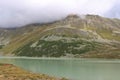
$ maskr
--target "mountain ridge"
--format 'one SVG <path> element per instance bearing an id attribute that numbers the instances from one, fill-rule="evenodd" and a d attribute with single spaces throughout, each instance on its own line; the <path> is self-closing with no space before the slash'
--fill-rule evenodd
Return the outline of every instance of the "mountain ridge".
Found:
<path id="1" fill-rule="evenodd" d="M 0 42 L 3 46 L 4 45 L 0 51 L 2 55 L 24 56 L 33 56 L 40 57 L 44 56 L 51 57 L 59 57 L 63 56 L 76 57 L 88 57 L 115 58 L 119 58 L 120 52 L 120 45 L 119 47 L 120 41 L 120 20 L 118 19 L 112 19 L 101 17 L 97 15 L 85 15 L 79 16 L 74 14 L 70 14 L 72 15 L 69 15 L 65 18 L 57 21 L 46 24 L 31 24 L 24 27 L 11 29 L 1 29 L 0 27 Z"/>

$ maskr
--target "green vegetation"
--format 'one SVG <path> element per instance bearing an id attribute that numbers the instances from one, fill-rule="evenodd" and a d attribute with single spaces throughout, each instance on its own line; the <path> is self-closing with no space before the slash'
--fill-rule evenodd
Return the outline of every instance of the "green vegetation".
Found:
<path id="1" fill-rule="evenodd" d="M 75 54 L 73 55 L 77 54 L 81 54 L 86 53 L 90 51 L 92 51 L 96 49 L 96 46 L 100 45 L 98 44 L 100 43 L 93 42 L 83 41 L 83 40 L 72 42 L 65 42 L 65 40 L 51 41 L 39 40 L 39 41 L 35 47 L 30 46 L 34 43 L 32 42 L 31 42 L 25 45 L 19 49 L 13 52 L 14 53 L 19 56 L 38 56 L 42 57 L 40 56 L 52 57 L 56 57 L 65 56 L 67 54 Z"/>
<path id="2" fill-rule="evenodd" d="M 4 45 L 0 45 L 0 49 L 2 49 Z"/>
<path id="3" fill-rule="evenodd" d="M 28 25 L 20 28 L 10 29 L 0 29 L 1 34 L 5 34 L 4 35 L 0 35 L 0 40 L 2 40 L 1 43 L 5 45 L 4 48 L 1 44 L 0 48 L 0 52 L 1 52 L 6 55 L 25 56 L 34 56 L 39 57 L 43 56 L 50 57 L 71 56 L 82 57 L 80 56 L 90 57 L 94 57 L 92 56 L 99 57 L 108 57 L 106 56 L 113 57 L 120 57 L 119 55 L 120 51 L 120 20 L 118 19 L 111 19 L 102 17 L 95 15 L 86 15 L 84 20 L 80 17 L 71 15 L 68 17 L 67 17 L 64 19 L 50 23 L 46 24 L 38 24 Z"/>

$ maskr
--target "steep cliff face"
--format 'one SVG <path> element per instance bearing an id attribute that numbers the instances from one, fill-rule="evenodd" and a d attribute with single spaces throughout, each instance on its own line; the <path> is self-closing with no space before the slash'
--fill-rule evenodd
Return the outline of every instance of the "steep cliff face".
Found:
<path id="1" fill-rule="evenodd" d="M 101 17 L 97 15 L 80 15 L 82 16 L 74 15 L 69 15 L 64 19 L 50 23 L 44 24 L 39 24 L 29 25 L 24 27 L 12 29 L 0 29 L 0 41 L 1 45 L 4 45 L 0 51 L 5 55 L 12 54 L 10 55 L 23 56 L 38 56 L 43 57 L 41 56 L 52 57 L 59 57 L 63 56 L 72 57 L 96 57 L 115 58 L 119 58 L 120 56 L 120 20 L 118 19 L 112 19 Z"/>

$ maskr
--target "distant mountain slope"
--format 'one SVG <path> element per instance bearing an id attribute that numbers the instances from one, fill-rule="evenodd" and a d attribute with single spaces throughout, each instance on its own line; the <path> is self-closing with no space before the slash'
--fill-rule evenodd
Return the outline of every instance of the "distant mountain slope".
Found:
<path id="1" fill-rule="evenodd" d="M 70 57 L 95 57 L 116 58 L 120 58 L 120 20 L 118 19 L 112 19 L 101 17 L 97 15 L 85 15 L 81 16 L 73 15 L 69 15 L 64 19 L 50 23 L 46 24 L 38 24 L 28 25 L 20 28 L 6 29 L 0 29 L 0 41 L 1 47 L 0 51 L 1 55 L 6 55 L 23 56 L 48 57 L 59 57 L 63 56 Z"/>

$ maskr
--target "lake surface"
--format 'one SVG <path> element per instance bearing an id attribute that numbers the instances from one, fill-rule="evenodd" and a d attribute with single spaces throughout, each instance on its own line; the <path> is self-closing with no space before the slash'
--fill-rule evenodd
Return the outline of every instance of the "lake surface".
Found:
<path id="1" fill-rule="evenodd" d="M 99 59 L 56 59 L 54 58 L 50 59 L 52 58 L 47 59 L 46 57 L 46 59 L 42 58 L 38 59 L 40 58 L 0 58 L 0 63 L 11 63 L 18 66 L 30 71 L 37 73 L 42 73 L 47 74 L 52 76 L 63 77 L 70 78 L 68 79 L 75 80 L 120 80 L 120 60 L 107 60 L 103 59 L 105 60 Z"/>

